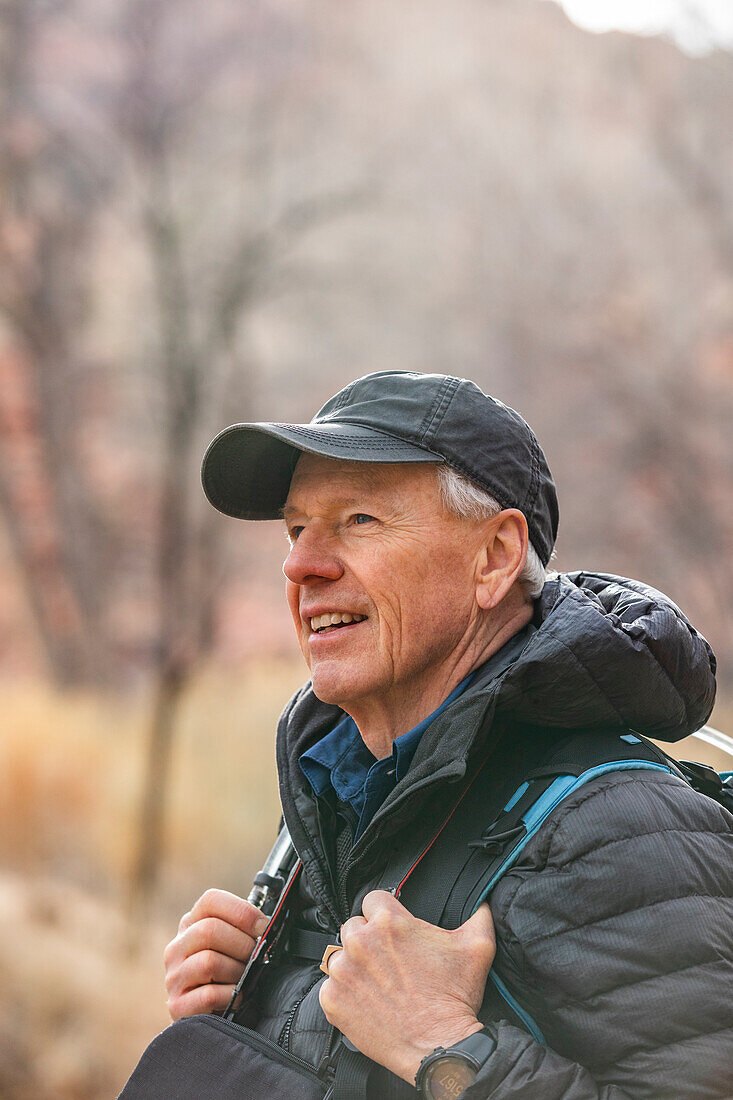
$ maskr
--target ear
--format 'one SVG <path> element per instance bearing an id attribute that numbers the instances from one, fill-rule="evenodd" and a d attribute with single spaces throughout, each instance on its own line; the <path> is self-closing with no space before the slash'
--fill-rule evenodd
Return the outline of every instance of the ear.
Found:
<path id="1" fill-rule="evenodd" d="M 477 602 L 482 609 L 489 610 L 499 605 L 513 587 L 525 564 L 529 542 L 527 521 L 523 513 L 517 509 L 507 509 L 488 520 L 484 528 L 484 543 L 477 563 L 476 590 Z"/>

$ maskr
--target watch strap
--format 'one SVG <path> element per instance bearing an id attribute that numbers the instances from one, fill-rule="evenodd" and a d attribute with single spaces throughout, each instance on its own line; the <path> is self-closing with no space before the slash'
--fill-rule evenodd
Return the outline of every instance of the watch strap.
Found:
<path id="1" fill-rule="evenodd" d="M 485 1025 L 481 1030 L 448 1047 L 437 1047 L 423 1059 L 415 1077 L 415 1086 L 426 1100 L 432 1100 L 432 1094 L 428 1090 L 426 1083 L 429 1075 L 430 1068 L 443 1058 L 457 1056 L 465 1061 L 477 1073 L 493 1053 L 497 1044 L 494 1034 Z"/>
<path id="2" fill-rule="evenodd" d="M 497 1044 L 496 1037 L 485 1027 L 481 1030 L 476 1032 L 447 1049 L 452 1050 L 460 1050 L 477 1060 L 480 1068 L 493 1053 Z"/>

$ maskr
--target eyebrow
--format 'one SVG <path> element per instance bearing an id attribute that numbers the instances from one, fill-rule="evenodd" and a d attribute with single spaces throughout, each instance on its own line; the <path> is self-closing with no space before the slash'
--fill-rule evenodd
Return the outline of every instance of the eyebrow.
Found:
<path id="1" fill-rule="evenodd" d="M 337 498 L 332 504 L 333 507 L 338 508 L 365 505 L 363 494 L 359 496 L 350 495 Z M 280 514 L 283 520 L 287 521 L 292 516 L 301 512 L 301 509 L 294 505 L 287 503 L 280 509 Z"/>

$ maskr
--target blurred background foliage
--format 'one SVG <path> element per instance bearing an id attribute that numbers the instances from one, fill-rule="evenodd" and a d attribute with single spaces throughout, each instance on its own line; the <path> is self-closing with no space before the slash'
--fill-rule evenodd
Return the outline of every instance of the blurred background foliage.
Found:
<path id="1" fill-rule="evenodd" d="M 246 893 L 278 823 L 272 735 L 279 708 L 305 675 L 281 595 L 282 534 L 277 524 L 243 525 L 215 514 L 202 499 L 197 470 L 207 441 L 235 420 L 307 420 L 334 390 L 371 369 L 406 369 L 464 374 L 524 414 L 542 441 L 558 484 L 562 515 L 555 567 L 597 569 L 641 578 L 671 594 L 714 645 L 720 664 L 720 700 L 712 722 L 731 731 L 733 584 L 733 141 L 733 55 L 710 33 L 695 57 L 663 37 L 587 33 L 549 0 L 327 0 L 0 0 L 0 675 L 4 708 L 0 752 L 0 910 L 7 932 L 0 947 L 0 1097 L 94 1100 L 117 1092 L 147 1040 L 166 1022 L 160 952 L 184 909 L 210 884 Z"/>

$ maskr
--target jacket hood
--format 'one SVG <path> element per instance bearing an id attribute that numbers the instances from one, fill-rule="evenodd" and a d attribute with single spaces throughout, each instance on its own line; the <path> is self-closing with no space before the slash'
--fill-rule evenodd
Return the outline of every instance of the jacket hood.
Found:
<path id="1" fill-rule="evenodd" d="M 520 726 L 541 727 L 550 739 L 554 728 L 561 737 L 566 730 L 633 731 L 664 741 L 678 741 L 703 725 L 713 708 L 716 660 L 709 645 L 668 597 L 642 583 L 606 574 L 577 572 L 557 575 L 548 581 L 535 605 L 534 622 L 509 641 L 477 674 L 468 689 L 425 729 L 406 776 L 396 785 L 354 847 L 354 855 L 365 847 L 377 827 L 385 838 L 414 816 L 438 784 L 460 781 L 467 771 L 470 756 L 481 752 L 494 727 L 493 715 Z M 317 840 L 313 800 L 298 764 L 300 754 L 326 734 L 344 714 L 339 707 L 318 701 L 309 682 L 289 701 L 278 724 L 277 757 L 281 800 L 285 820 L 317 894 L 329 908 L 325 863 Z"/>
<path id="2" fill-rule="evenodd" d="M 479 675 L 466 693 L 443 714 L 453 720 L 481 695 L 489 697 L 499 713 L 518 722 L 564 729 L 629 729 L 669 743 L 686 737 L 705 724 L 714 704 L 716 659 L 709 644 L 666 595 L 640 582 L 608 574 L 581 571 L 556 575 L 545 584 L 523 647 L 504 671 L 487 679 Z M 281 718 L 278 731 L 279 746 L 291 760 L 324 735 L 342 714 L 340 708 L 318 701 L 308 683 L 291 699 Z M 444 727 L 444 719 L 432 725 Z"/>
<path id="3" fill-rule="evenodd" d="M 714 704 L 716 659 L 708 643 L 667 596 L 640 582 L 603 573 L 572 572 L 547 581 L 536 607 L 536 630 L 503 681 L 497 702 L 502 711 L 523 722 L 569 728 L 627 728 L 662 741 L 674 742 L 698 730 L 708 718 Z"/>

